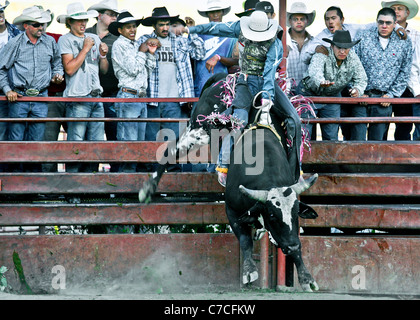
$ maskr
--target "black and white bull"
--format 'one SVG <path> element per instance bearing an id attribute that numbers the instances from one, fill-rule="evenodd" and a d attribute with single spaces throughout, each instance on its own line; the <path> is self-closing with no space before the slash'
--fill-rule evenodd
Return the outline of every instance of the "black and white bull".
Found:
<path id="1" fill-rule="evenodd" d="M 284 253 L 292 257 L 297 269 L 300 283 L 305 291 L 318 290 L 317 285 L 304 265 L 301 256 L 301 246 L 298 235 L 299 231 L 298 216 L 304 217 L 315 218 L 316 214 L 312 209 L 298 201 L 298 195 L 314 183 L 317 175 L 307 181 L 299 180 L 300 173 L 299 160 L 301 137 L 301 131 L 300 120 L 289 100 L 282 90 L 276 86 L 274 103 L 270 111 L 271 122 L 275 129 L 260 129 L 246 131 L 240 141 L 254 141 L 252 145 L 239 148 L 243 153 L 247 150 L 254 150 L 255 156 L 256 146 L 264 148 L 257 161 L 263 164 L 262 169 L 257 175 L 247 174 L 248 169 L 255 169 L 247 165 L 247 161 L 236 163 L 232 159 L 229 169 L 226 190 L 226 211 L 233 230 L 238 239 L 245 258 L 243 269 L 243 283 L 254 282 L 258 277 L 257 269 L 252 257 L 253 242 L 251 232 L 254 225 L 264 224 L 265 229 L 269 231 L 271 237 Z M 225 89 L 223 82 L 226 78 L 226 74 L 218 74 L 210 78 L 198 102 L 192 112 L 190 121 L 186 129 L 177 142 L 169 143 L 164 157 L 178 159 L 194 146 L 203 146 L 209 144 L 211 136 L 205 126 L 196 121 L 201 115 L 209 115 L 214 112 L 221 113 L 226 110 L 226 104 L 220 101 Z M 143 203 L 149 203 L 166 168 L 167 163 L 161 163 L 150 179 L 144 183 L 139 192 L 139 200 Z M 249 118 L 252 124 L 258 111 L 252 107 Z M 255 135 L 254 139 L 246 139 L 250 135 Z M 263 135 L 256 134 L 262 130 Z M 254 98 L 250 96 L 250 104 Z M 231 156 L 235 158 L 235 150 Z M 244 153 L 240 159 L 245 158 Z"/>
<path id="2" fill-rule="evenodd" d="M 299 201 L 298 196 L 314 184 L 319 176 L 315 175 L 306 181 L 301 178 L 296 184 L 294 174 L 290 168 L 284 146 L 285 140 L 283 135 L 268 128 L 257 128 L 246 131 L 241 139 L 243 147 L 234 149 L 234 152 L 249 150 L 255 151 L 263 146 L 263 150 L 255 161 L 263 164 L 262 172 L 257 176 L 250 174 L 255 168 L 255 164 L 240 163 L 235 164 L 232 157 L 228 173 L 226 189 L 226 212 L 231 226 L 239 242 L 244 258 L 242 272 L 242 282 L 246 284 L 257 280 L 258 276 L 257 266 L 252 258 L 253 246 L 253 238 L 252 233 L 253 229 L 264 229 L 268 231 L 272 242 L 291 258 L 297 269 L 299 282 L 304 291 L 309 292 L 320 289 L 304 265 L 301 255 L 301 243 L 299 239 L 299 221 L 297 217 L 314 219 L 318 215 L 309 207 Z"/>

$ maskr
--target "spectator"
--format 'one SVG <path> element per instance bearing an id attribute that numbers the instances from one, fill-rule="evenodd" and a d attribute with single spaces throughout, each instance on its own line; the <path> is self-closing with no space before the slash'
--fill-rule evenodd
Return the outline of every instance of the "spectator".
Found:
<path id="1" fill-rule="evenodd" d="M 67 14 L 61 15 L 56 19 L 60 23 L 64 23 L 70 32 L 60 37 L 58 44 L 66 77 L 66 88 L 63 95 L 65 97 L 82 97 L 87 98 L 96 97 L 100 97 L 103 90 L 100 84 L 99 77 L 99 72 L 105 74 L 108 70 L 108 61 L 106 56 L 108 52 L 108 48 L 106 44 L 100 41 L 97 35 L 89 33 L 85 33 L 86 26 L 88 19 L 98 16 L 98 12 L 94 10 L 85 11 L 82 3 L 77 2 L 67 5 Z M 70 141 L 81 141 L 86 139 L 92 141 L 100 141 L 104 140 L 104 122 L 68 122 L 68 135 L 67 139 Z M 104 118 L 104 111 L 102 103 L 98 102 L 72 102 L 66 104 L 66 116 L 69 118 Z M 76 172 L 80 171 L 80 163 L 66 164 L 66 171 L 71 172 Z M 85 171 L 98 171 L 97 164 L 84 168 Z"/>
<path id="2" fill-rule="evenodd" d="M 0 52 L 3 47 L 7 44 L 10 39 L 16 36 L 22 32 L 14 25 L 6 21 L 5 14 L 5 8 L 9 5 L 9 1 L 5 1 L 5 3 L 3 6 L 0 2 Z M 8 141 L 8 132 L 9 122 L 0 122 L 0 141 Z M 0 100 L 0 118 L 7 118 L 8 116 L 9 110 L 7 101 L 4 100 Z M 6 164 L 0 164 L 0 172 L 7 171 L 8 165 Z M 0 87 L 0 96 L 4 96 L 3 92 Z"/>
<path id="3" fill-rule="evenodd" d="M 23 10 L 22 14 L 14 19 L 14 24 L 22 24 L 25 31 L 12 39 L 3 47 L 0 68 L 0 86 L 5 93 L 8 101 L 10 118 L 46 118 L 48 111 L 48 104 L 44 102 L 19 102 L 19 98 L 23 96 L 35 97 L 40 96 L 45 97 L 51 82 L 58 83 L 63 82 L 63 70 L 56 42 L 53 38 L 43 33 L 43 24 L 49 22 L 51 18 L 49 13 L 41 10 L 37 5 Z M 9 125 L 9 141 L 42 141 L 44 137 L 45 123 L 14 123 Z M 29 164 L 22 169 L 30 171 L 41 171 L 41 165 Z M 20 166 L 14 167 L 13 171 L 22 171 Z M 25 136 L 26 127 L 28 131 Z"/>
<path id="4" fill-rule="evenodd" d="M 302 2 L 296 2 L 292 4 L 290 9 L 287 13 L 287 24 L 289 28 L 287 35 L 287 46 L 288 50 L 287 61 L 287 78 L 290 79 L 292 92 L 294 92 L 307 71 L 309 65 L 301 59 L 305 56 L 305 52 L 311 48 L 310 44 L 313 38 L 306 30 L 315 20 L 316 12 L 315 10 L 311 11 L 307 9 L 306 5 Z"/>
<path id="5" fill-rule="evenodd" d="M 416 30 L 406 21 L 413 18 L 417 15 L 419 7 L 415 0 L 398 0 L 396 1 L 382 1 L 382 7 L 391 7 L 396 13 L 397 19 L 397 23 L 406 30 L 407 33 L 412 42 L 413 48 L 413 60 L 412 69 L 409 80 L 407 89 L 404 92 L 401 97 L 406 98 L 420 97 L 420 62 L 418 58 L 420 42 L 420 32 Z M 417 105 L 398 105 L 394 104 L 392 108 L 395 117 L 407 117 L 412 116 L 415 109 L 416 111 L 416 115 L 420 116 L 420 110 Z M 414 124 L 398 124 L 397 122 L 394 137 L 395 140 L 411 140 L 411 132 Z"/>
<path id="6" fill-rule="evenodd" d="M 235 15 L 240 18 L 244 16 L 250 16 L 256 9 L 255 10 L 257 3 L 260 1 L 258 0 L 246 0 L 243 5 L 244 9 L 244 11 L 240 13 L 236 13 Z"/>
<path id="7" fill-rule="evenodd" d="M 195 93 L 196 97 L 199 97 L 206 81 L 214 74 L 219 73 L 228 73 L 228 69 L 238 64 L 238 52 L 236 57 L 232 56 L 237 43 L 237 38 L 231 38 L 221 37 L 206 35 L 199 35 L 200 38 L 203 39 L 206 52 L 204 59 L 196 62 L 194 83 L 195 87 Z M 231 9 L 230 5 L 225 4 L 219 0 L 208 0 L 206 4 L 198 10 L 200 15 L 208 18 L 210 22 L 222 22 L 224 16 L 228 14 Z"/>
<path id="8" fill-rule="evenodd" d="M 190 98 L 195 97 L 192 69 L 190 59 L 201 60 L 205 57 L 204 41 L 196 35 L 192 34 L 187 38 L 177 36 L 169 31 L 171 24 L 176 22 L 180 15 L 170 16 L 165 7 L 156 7 L 153 11 L 151 16 L 144 19 L 142 23 L 145 26 L 153 27 L 154 31 L 149 35 L 143 35 L 138 41 L 140 46 L 150 38 L 156 38 L 161 42 L 161 47 L 156 50 L 157 66 L 149 77 L 148 96 L 152 98 Z M 187 117 L 186 113 L 183 113 L 181 104 L 177 102 L 161 102 L 148 104 L 147 112 L 148 118 L 183 118 Z M 179 123 L 151 123 L 149 122 L 146 127 L 146 140 L 155 142 L 158 138 L 158 133 L 161 127 L 170 130 L 168 133 L 173 135 L 170 139 L 179 137 Z M 175 166 L 173 170 L 180 170 L 181 166 Z"/>
<path id="9" fill-rule="evenodd" d="M 161 45 L 157 39 L 150 38 L 140 46 L 136 41 L 136 31 L 141 22 L 141 19 L 136 19 L 128 12 L 124 12 L 119 15 L 117 20 L 109 25 L 109 30 L 113 35 L 120 35 L 115 42 L 112 57 L 115 73 L 119 81 L 119 91 L 117 95 L 118 98 L 132 98 L 145 97 L 148 84 L 148 76 L 156 66 L 155 50 Z M 117 129 L 117 138 L 121 141 L 141 141 L 145 139 L 145 135 L 146 123 L 128 122 L 119 122 Z M 123 102 L 116 104 L 117 114 L 119 118 L 147 118 L 147 107 L 146 103 L 127 103 Z M 120 165 L 120 172 L 136 172 L 136 163 L 128 163 Z"/>
<path id="10" fill-rule="evenodd" d="M 359 97 L 363 94 L 367 84 L 367 76 L 361 63 L 359 58 L 351 48 L 361 40 L 352 42 L 351 36 L 349 31 L 337 30 L 334 35 L 333 40 L 325 38 L 323 40 L 331 44 L 328 57 L 321 53 L 316 53 L 312 59 L 308 69 L 308 74 L 301 82 L 298 88 L 298 93 L 307 96 L 318 96 L 341 97 L 341 92 L 350 86 L 349 95 L 353 97 Z M 316 104 L 314 110 L 319 118 L 340 118 L 340 104 Z M 322 124 L 321 128 L 323 140 L 329 140 L 338 141 L 339 124 Z M 309 111 L 302 115 L 302 118 L 309 118 L 313 117 Z M 312 124 L 307 124 L 307 129 L 310 137 L 312 133 Z"/>
<path id="11" fill-rule="evenodd" d="M 115 35 L 109 32 L 108 28 L 110 24 L 116 20 L 119 13 L 117 0 L 104 0 L 91 6 L 87 10 L 94 10 L 98 11 L 97 23 L 91 27 L 86 29 L 86 32 L 96 34 L 101 40 L 103 42 L 107 44 L 109 52 L 107 56 L 109 66 L 107 74 L 100 73 L 99 77 L 101 85 L 103 89 L 102 97 L 116 98 L 118 91 L 118 80 L 115 75 L 113 67 L 113 63 L 111 58 L 112 54 L 113 43 L 115 42 L 118 36 Z M 108 141 L 113 141 L 117 140 L 117 122 L 105 122 L 105 133 Z M 116 118 L 116 112 L 114 103 L 108 102 L 103 102 L 104 112 L 106 118 Z M 110 169 L 111 172 L 118 172 L 118 168 L 119 164 L 113 162 Z"/>
<path id="12" fill-rule="evenodd" d="M 365 97 L 388 98 L 400 97 L 405 90 L 409 79 L 412 62 L 412 44 L 410 39 L 402 40 L 393 32 L 396 24 L 396 15 L 393 9 L 387 8 L 383 8 L 378 12 L 377 19 L 377 27 L 375 28 L 362 31 L 357 35 L 356 40 L 361 40 L 354 48 L 364 67 L 368 78 L 368 82 Z M 382 103 L 378 105 L 371 105 L 367 106 L 364 116 L 373 117 L 390 117 L 392 114 L 392 107 L 390 103 Z M 382 140 L 386 136 L 387 124 L 370 124 L 368 131 L 368 140 Z"/>

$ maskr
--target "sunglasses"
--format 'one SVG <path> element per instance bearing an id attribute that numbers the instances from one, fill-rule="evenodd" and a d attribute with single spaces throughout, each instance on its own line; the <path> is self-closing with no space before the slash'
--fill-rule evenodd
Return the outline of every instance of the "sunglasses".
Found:
<path id="1" fill-rule="evenodd" d="M 29 25 L 35 28 L 38 28 L 44 25 L 45 24 L 39 23 L 26 23 Z"/>
<path id="2" fill-rule="evenodd" d="M 378 25 L 381 25 L 386 24 L 387 26 L 391 26 L 393 23 L 393 21 L 387 21 L 379 20 L 377 21 Z"/>

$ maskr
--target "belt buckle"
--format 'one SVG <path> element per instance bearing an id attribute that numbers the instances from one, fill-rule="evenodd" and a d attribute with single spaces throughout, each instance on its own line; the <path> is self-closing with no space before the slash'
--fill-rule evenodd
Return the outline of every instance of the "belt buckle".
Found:
<path id="1" fill-rule="evenodd" d="M 27 89 L 25 92 L 25 93 L 27 96 L 31 96 L 34 97 L 39 95 L 40 91 L 38 89 L 30 88 L 31 89 Z"/>

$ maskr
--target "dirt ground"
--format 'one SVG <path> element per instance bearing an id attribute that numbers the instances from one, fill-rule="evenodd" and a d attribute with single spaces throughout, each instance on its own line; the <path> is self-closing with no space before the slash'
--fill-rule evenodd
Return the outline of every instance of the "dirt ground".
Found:
<path id="1" fill-rule="evenodd" d="M 204 292 L 200 293 L 148 293 L 136 292 L 136 290 L 106 290 L 103 292 L 97 292 L 64 290 L 59 294 L 37 295 L 19 295 L 0 292 L 0 300 L 168 300 L 166 301 L 177 300 L 187 301 L 190 300 L 204 300 L 208 301 L 215 300 L 219 301 L 240 300 L 244 301 L 261 300 L 269 301 L 274 300 L 283 300 L 287 301 L 300 300 L 414 300 L 419 300 L 420 297 L 407 295 L 366 295 L 346 294 L 319 292 L 314 293 L 292 292 L 276 292 L 273 290 L 262 290 L 257 289 L 253 290 L 243 290 L 227 292 L 212 292 L 208 293 Z"/>

